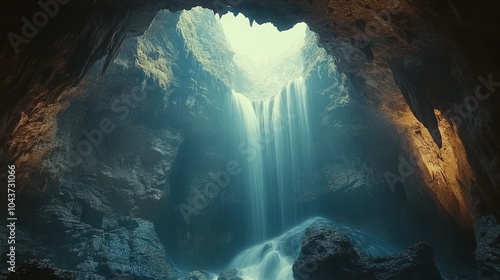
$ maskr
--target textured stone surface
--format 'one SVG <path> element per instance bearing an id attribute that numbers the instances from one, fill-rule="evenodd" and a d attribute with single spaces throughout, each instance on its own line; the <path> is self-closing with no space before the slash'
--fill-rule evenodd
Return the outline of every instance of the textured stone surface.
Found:
<path id="1" fill-rule="evenodd" d="M 400 253 L 393 255 L 381 257 L 372 257 L 368 256 L 362 251 L 354 247 L 349 238 L 341 229 L 333 227 L 324 226 L 322 227 L 316 227 L 307 229 L 302 244 L 299 255 L 293 265 L 294 279 L 309 279 L 313 280 L 318 279 L 375 279 L 379 280 L 396 279 L 434 279 L 438 280 L 442 279 L 433 261 L 431 249 L 427 244 L 421 243 L 415 245 Z"/>

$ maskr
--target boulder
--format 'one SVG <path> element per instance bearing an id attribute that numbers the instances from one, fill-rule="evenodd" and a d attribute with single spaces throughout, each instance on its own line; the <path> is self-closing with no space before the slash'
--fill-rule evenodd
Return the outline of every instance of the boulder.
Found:
<path id="1" fill-rule="evenodd" d="M 299 255 L 293 265 L 293 275 L 295 280 L 300 280 L 304 279 L 313 280 L 341 279 L 346 280 L 352 279 L 377 280 L 400 279 L 415 279 L 438 280 L 442 279 L 434 263 L 430 246 L 424 243 L 419 243 L 402 252 L 392 255 L 380 257 L 372 257 L 353 245 L 347 234 L 340 228 L 325 225 L 307 229 L 300 250 Z"/>

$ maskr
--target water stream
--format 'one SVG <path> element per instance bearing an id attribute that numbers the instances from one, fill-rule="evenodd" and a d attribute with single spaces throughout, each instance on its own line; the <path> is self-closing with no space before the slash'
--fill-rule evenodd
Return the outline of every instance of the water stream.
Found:
<path id="1" fill-rule="evenodd" d="M 249 244 L 263 241 L 276 233 L 281 233 L 288 227 L 297 223 L 300 216 L 306 214 L 307 209 L 297 209 L 298 196 L 296 188 L 312 173 L 311 158 L 311 141 L 306 86 L 303 78 L 298 78 L 288 82 L 282 91 L 269 99 L 252 101 L 240 93 L 233 92 L 230 98 L 230 110 L 231 130 L 234 134 L 232 148 L 245 158 L 246 164 L 244 165 L 245 189 L 244 193 L 247 222 L 245 226 L 249 234 L 247 239 Z"/>

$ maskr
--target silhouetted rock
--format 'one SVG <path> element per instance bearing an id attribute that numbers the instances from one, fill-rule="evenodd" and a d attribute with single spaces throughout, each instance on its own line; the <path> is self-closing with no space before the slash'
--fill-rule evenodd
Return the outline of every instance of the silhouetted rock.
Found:
<path id="1" fill-rule="evenodd" d="M 338 228 L 331 226 L 321 226 L 307 229 L 301 248 L 299 255 L 294 263 L 293 268 L 294 279 L 299 280 L 303 279 L 316 280 L 338 279 L 347 280 L 352 279 L 377 280 L 400 279 L 416 279 L 437 280 L 442 279 L 433 261 L 432 253 L 430 247 L 424 243 L 419 243 L 402 252 L 393 255 L 381 257 L 372 257 L 361 251 L 361 249 L 355 247 L 344 231 Z"/>

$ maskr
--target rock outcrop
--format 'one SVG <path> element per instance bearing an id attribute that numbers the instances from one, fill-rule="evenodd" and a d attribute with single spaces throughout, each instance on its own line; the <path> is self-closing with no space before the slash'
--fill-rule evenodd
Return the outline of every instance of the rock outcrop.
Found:
<path id="1" fill-rule="evenodd" d="M 424 243 L 420 243 L 413 246 L 404 251 L 394 255 L 379 257 L 375 257 L 369 256 L 359 248 L 356 248 L 345 233 L 341 229 L 331 226 L 307 228 L 302 244 L 299 255 L 293 265 L 293 271 L 294 279 L 298 280 L 303 279 L 319 280 L 330 279 L 341 279 L 345 280 L 352 279 L 380 280 L 397 279 L 419 279 L 440 280 L 442 279 L 434 263 L 430 247 Z"/>
<path id="2" fill-rule="evenodd" d="M 26 218 L 18 227 L 17 260 L 19 264 L 31 258 L 50 258 L 57 266 L 73 271 L 85 272 L 94 277 L 145 277 L 153 279 L 176 279 L 181 275 L 168 256 L 175 256 L 176 248 L 165 251 L 164 244 L 167 235 L 163 234 L 170 221 L 183 218 L 176 207 L 186 198 L 179 189 L 185 187 L 171 178 L 172 171 L 179 156 L 178 151 L 182 144 L 194 139 L 216 133 L 215 125 L 220 117 L 220 105 L 229 91 L 227 84 L 235 71 L 230 49 L 221 50 L 222 39 L 210 35 L 224 35 L 220 30 L 210 30 L 215 25 L 207 25 L 207 29 L 201 31 L 190 25 L 199 21 L 215 20 L 210 12 L 199 9 L 197 13 L 187 14 L 196 18 L 181 18 L 180 14 L 164 12 L 158 15 L 144 38 L 131 38 L 126 41 L 121 52 L 107 68 L 107 74 L 100 78 L 100 70 L 107 62 L 100 61 L 77 86 L 64 92 L 58 107 L 39 112 L 39 116 L 51 124 L 37 129 L 45 137 L 33 145 L 21 139 L 37 125 L 27 120 L 18 127 L 20 137 L 15 149 L 21 160 L 17 162 L 22 183 L 18 188 L 19 196 Z M 181 244 L 177 235 L 172 233 L 173 244 Z M 181 253 L 187 246 L 177 249 Z M 181 193 L 174 197 L 171 193 Z M 192 34 L 196 30 L 201 34 Z"/>

